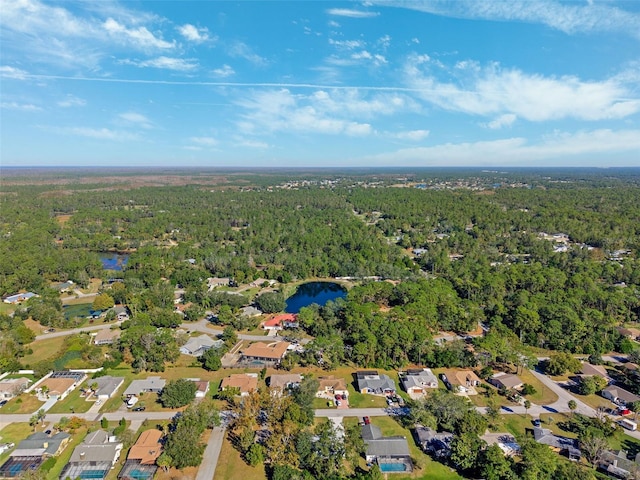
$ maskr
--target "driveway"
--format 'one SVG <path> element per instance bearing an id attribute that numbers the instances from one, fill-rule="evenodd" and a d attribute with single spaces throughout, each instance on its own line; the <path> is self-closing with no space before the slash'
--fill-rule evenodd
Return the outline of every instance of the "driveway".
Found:
<path id="1" fill-rule="evenodd" d="M 211 480 L 215 477 L 215 472 L 224 439 L 225 431 L 224 427 L 215 427 L 210 436 L 195 480 Z"/>

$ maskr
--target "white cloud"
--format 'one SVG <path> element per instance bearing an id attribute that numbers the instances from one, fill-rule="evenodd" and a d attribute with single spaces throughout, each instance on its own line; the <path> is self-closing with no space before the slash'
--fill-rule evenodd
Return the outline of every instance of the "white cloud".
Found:
<path id="1" fill-rule="evenodd" d="M 197 151 L 201 151 L 203 150 L 202 147 L 190 145 L 186 146 L 181 147 L 186 150 Z"/>
<path id="2" fill-rule="evenodd" d="M 540 23 L 569 34 L 581 32 L 604 32 L 623 33 L 640 39 L 640 14 L 617 7 L 611 2 L 595 3 L 562 2 L 551 0 L 534 1 L 530 0 L 494 0 L 488 1 L 466 0 L 413 0 L 409 2 L 389 2 L 384 1 L 378 2 L 390 7 L 406 8 L 449 17 L 498 21 L 518 21 L 530 23 Z M 618 5 L 625 5 L 619 1 Z"/>
<path id="3" fill-rule="evenodd" d="M 513 165 L 566 165 L 579 160 L 586 162 L 601 158 L 603 154 L 623 154 L 628 152 L 636 157 L 640 149 L 640 130 L 628 130 L 614 131 L 607 129 L 589 131 L 582 131 L 575 133 L 557 133 L 541 138 L 537 143 L 533 143 L 524 138 L 519 137 L 488 141 L 468 142 L 455 144 L 449 143 L 427 147 L 409 148 L 368 157 L 363 160 L 382 164 L 392 162 L 398 165 L 442 166 Z"/>
<path id="4" fill-rule="evenodd" d="M 339 28 L 341 25 L 337 22 L 333 20 L 330 20 L 327 25 L 333 28 Z"/>
<path id="5" fill-rule="evenodd" d="M 17 79 L 21 80 L 25 79 L 28 75 L 26 71 L 16 68 L 9 66 L 0 66 L 0 77 L 4 78 Z"/>
<path id="6" fill-rule="evenodd" d="M 141 68 L 148 67 L 179 71 L 192 71 L 198 68 L 197 62 L 193 59 L 185 59 L 161 56 L 156 58 L 143 61 L 133 60 L 123 60 L 119 62 L 123 64 L 134 65 Z"/>
<path id="7" fill-rule="evenodd" d="M 234 146 L 247 148 L 258 149 L 266 149 L 271 148 L 269 144 L 265 142 L 241 137 L 236 137 L 235 140 Z"/>
<path id="8" fill-rule="evenodd" d="M 121 141 L 126 141 L 138 139 L 138 136 L 129 132 L 114 130 L 106 128 L 76 127 L 42 127 L 45 129 L 60 134 L 77 136 L 102 140 Z"/>
<path id="9" fill-rule="evenodd" d="M 503 114 L 494 120 L 486 124 L 486 127 L 490 129 L 500 129 L 503 127 L 507 127 L 512 125 L 516 121 L 517 117 L 515 114 Z"/>
<path id="10" fill-rule="evenodd" d="M 175 42 L 169 42 L 157 37 L 145 27 L 141 26 L 136 28 L 128 28 L 112 18 L 108 18 L 102 25 L 105 30 L 115 41 L 121 41 L 126 38 L 127 42 L 142 50 L 155 49 L 159 49 L 163 50 L 175 48 Z"/>
<path id="11" fill-rule="evenodd" d="M 25 104 L 14 102 L 0 102 L 0 108 L 4 109 L 13 110 L 23 111 L 28 112 L 41 111 L 42 108 L 32 104 Z"/>
<path id="12" fill-rule="evenodd" d="M 355 18 L 369 18 L 378 16 L 380 12 L 373 12 L 358 10 L 342 8 L 333 8 L 326 11 L 330 15 L 346 17 Z"/>
<path id="13" fill-rule="evenodd" d="M 87 102 L 84 99 L 73 96 L 75 95 L 68 94 L 64 99 L 57 102 L 57 105 L 61 107 L 66 108 L 77 106 L 85 106 Z"/>
<path id="14" fill-rule="evenodd" d="M 351 58 L 355 60 L 363 60 L 370 61 L 375 67 L 380 66 L 386 64 L 387 62 L 386 58 L 382 55 L 378 54 L 373 54 L 365 50 L 351 54 Z"/>
<path id="15" fill-rule="evenodd" d="M 215 76 L 222 78 L 226 78 L 235 75 L 235 70 L 230 66 L 226 64 L 225 64 L 221 67 L 213 70 L 212 73 Z"/>
<path id="16" fill-rule="evenodd" d="M 208 29 L 206 28 L 198 28 L 190 24 L 186 24 L 181 26 L 177 27 L 178 32 L 184 37 L 188 40 L 195 43 L 201 43 L 205 42 L 210 39 Z"/>
<path id="17" fill-rule="evenodd" d="M 415 130 L 400 132 L 396 132 L 393 136 L 401 140 L 416 141 L 421 141 L 428 137 L 431 131 L 427 130 L 419 129 L 420 130 Z"/>
<path id="18" fill-rule="evenodd" d="M 133 124 L 139 126 L 143 128 L 152 128 L 153 126 L 152 122 L 144 115 L 136 112 L 125 112 L 118 115 L 118 119 L 125 121 L 126 123 Z"/>
<path id="19" fill-rule="evenodd" d="M 228 47 L 228 54 L 233 57 L 238 58 L 243 58 L 253 64 L 257 66 L 266 66 L 268 62 L 266 59 L 260 56 L 253 51 L 249 46 L 242 42 L 237 42 Z"/>
<path id="20" fill-rule="evenodd" d="M 417 89 L 419 97 L 446 110 L 457 111 L 475 115 L 490 116 L 509 114 L 531 121 L 540 121 L 573 118 L 583 120 L 595 120 L 623 118 L 640 111 L 640 98 L 634 95 L 632 90 L 614 77 L 601 81 L 584 81 L 575 76 L 547 77 L 537 74 L 529 74 L 517 69 L 503 69 L 496 63 L 482 69 L 476 62 L 458 62 L 452 70 L 428 59 L 413 55 L 405 65 L 405 78 L 410 88 Z M 449 76 L 444 82 L 438 78 L 444 74 Z"/>
<path id="21" fill-rule="evenodd" d="M 209 147 L 213 147 L 217 146 L 219 142 L 216 138 L 210 137 L 192 137 L 191 136 L 190 141 L 199 145 Z"/>
<path id="22" fill-rule="evenodd" d="M 336 40 L 330 38 L 328 41 L 330 45 L 334 45 L 334 46 L 350 50 L 357 48 L 361 48 L 365 46 L 365 42 L 361 40 Z"/>
<path id="23" fill-rule="evenodd" d="M 326 106 L 331 104 L 318 99 L 313 95 L 294 95 L 287 88 L 275 91 L 261 91 L 244 97 L 237 101 L 238 105 L 246 110 L 237 124 L 240 129 L 247 134 L 270 133 L 282 131 L 327 134 L 366 135 L 371 133 L 371 126 L 367 123 L 358 122 L 351 118 L 345 118 L 345 111 L 339 112 L 333 112 Z"/>

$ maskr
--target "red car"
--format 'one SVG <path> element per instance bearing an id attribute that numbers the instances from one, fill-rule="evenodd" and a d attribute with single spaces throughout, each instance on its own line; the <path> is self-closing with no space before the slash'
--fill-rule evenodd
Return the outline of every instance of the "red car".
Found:
<path id="1" fill-rule="evenodd" d="M 623 408 L 622 408 L 618 410 L 618 414 L 623 416 L 628 415 L 630 415 L 632 413 L 629 409 Z"/>
<path id="2" fill-rule="evenodd" d="M 370 423 L 370 418 L 368 416 L 364 416 L 366 417 L 363 417 L 363 420 L 365 425 L 369 425 Z"/>

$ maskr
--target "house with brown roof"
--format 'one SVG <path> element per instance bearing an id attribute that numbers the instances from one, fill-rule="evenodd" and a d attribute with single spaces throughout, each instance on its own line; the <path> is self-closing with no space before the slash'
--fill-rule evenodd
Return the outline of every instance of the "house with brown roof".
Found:
<path id="1" fill-rule="evenodd" d="M 291 388 L 295 388 L 299 386 L 303 379 L 302 375 L 298 374 L 274 374 L 269 377 L 269 385 L 270 389 L 284 391 Z"/>
<path id="2" fill-rule="evenodd" d="M 61 371 L 57 371 L 51 373 L 37 384 L 37 388 L 35 389 L 40 399 L 45 400 L 49 398 L 57 397 L 58 400 L 63 400 L 72 391 L 86 379 L 86 374 L 79 372 Z"/>
<path id="3" fill-rule="evenodd" d="M 318 377 L 319 384 L 316 396 L 320 398 L 334 399 L 336 395 L 340 395 L 346 398 L 349 394 L 345 380 L 343 378 L 331 376 L 324 376 Z"/>
<path id="4" fill-rule="evenodd" d="M 232 388 L 238 388 L 241 396 L 245 396 L 252 392 L 257 390 L 258 386 L 258 374 L 253 373 L 251 374 L 233 374 L 223 379 L 219 389 L 221 391 Z"/>
<path id="5" fill-rule="evenodd" d="M 163 433 L 159 430 L 153 429 L 142 432 L 135 444 L 131 447 L 124 466 L 118 476 L 119 479 L 126 480 L 146 480 L 153 477 L 157 469 L 156 461 L 162 452 L 162 447 L 161 440 Z"/>
<path id="6" fill-rule="evenodd" d="M 594 365 L 585 362 L 584 364 L 583 362 L 579 376 L 582 377 L 595 376 L 600 377 L 604 379 L 609 383 L 611 382 L 611 379 L 607 372 L 606 368 L 600 365 Z"/>
<path id="7" fill-rule="evenodd" d="M 504 372 L 498 372 L 489 378 L 488 382 L 500 389 L 509 390 L 518 390 L 522 388 L 524 384 L 522 380 L 516 375 L 512 374 L 508 374 Z"/>
<path id="8" fill-rule="evenodd" d="M 104 329 L 99 331 L 95 336 L 93 341 L 95 345 L 107 345 L 112 344 L 119 339 L 122 333 L 120 329 Z"/>
<path id="9" fill-rule="evenodd" d="M 198 398 L 204 398 L 208 392 L 209 390 L 209 382 L 207 381 L 198 380 L 193 382 L 196 384 L 196 388 L 195 397 Z"/>
<path id="10" fill-rule="evenodd" d="M 634 328 L 628 328 L 620 327 L 619 326 L 618 331 L 621 335 L 626 337 L 632 340 L 636 340 L 640 339 L 640 329 Z"/>
<path id="11" fill-rule="evenodd" d="M 470 395 L 475 395 L 477 392 L 474 387 L 479 386 L 482 380 L 471 370 L 447 369 L 441 375 L 442 380 L 449 389 L 455 393 Z"/>
<path id="12" fill-rule="evenodd" d="M 284 357 L 290 344 L 287 342 L 274 342 L 270 343 L 256 342 L 250 345 L 241 352 L 242 355 L 241 362 L 267 366 L 278 365 Z"/>

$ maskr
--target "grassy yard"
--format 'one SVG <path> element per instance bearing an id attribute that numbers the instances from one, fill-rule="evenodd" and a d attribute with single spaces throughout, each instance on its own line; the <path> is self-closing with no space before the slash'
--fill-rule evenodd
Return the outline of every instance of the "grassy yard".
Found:
<path id="1" fill-rule="evenodd" d="M 263 465 L 252 467 L 246 464 L 241 457 L 239 452 L 233 447 L 226 437 L 222 444 L 222 448 L 213 480 L 234 480 L 238 479 L 247 480 L 266 480 L 267 476 Z"/>
<path id="2" fill-rule="evenodd" d="M 406 437 L 409 445 L 411 456 L 415 463 L 414 467 L 414 472 L 410 475 L 393 475 L 393 479 L 402 480 L 415 479 L 426 480 L 444 480 L 463 479 L 456 472 L 447 466 L 433 460 L 427 455 L 416 445 L 411 433 L 409 430 L 404 428 L 391 417 L 374 417 L 371 422 L 380 428 L 384 436 L 391 436 L 400 435 Z"/>
<path id="3" fill-rule="evenodd" d="M 51 360 L 55 358 L 62 347 L 65 339 L 65 337 L 55 337 L 33 342 L 27 346 L 32 350 L 32 353 L 25 356 L 22 360 L 23 365 L 31 365 L 43 360 Z"/>
<path id="4" fill-rule="evenodd" d="M 528 369 L 524 369 L 523 371 L 519 376 L 524 383 L 531 385 L 536 389 L 536 393 L 525 397 L 532 402 L 539 405 L 547 405 L 555 402 L 558 400 L 558 396 L 535 377 Z"/>
<path id="5" fill-rule="evenodd" d="M 0 410 L 1 413 L 6 414 L 16 413 L 29 414 L 36 412 L 45 403 L 38 400 L 36 396 L 24 393 L 19 396 L 8 401 Z"/>
<path id="6" fill-rule="evenodd" d="M 71 440 L 67 445 L 63 451 L 57 458 L 56 464 L 54 466 L 48 473 L 45 480 L 57 480 L 68 462 L 76 446 L 79 445 L 86 435 L 87 433 L 87 428 L 85 427 L 80 429 L 73 434 Z"/>
<path id="7" fill-rule="evenodd" d="M 32 430 L 28 423 L 12 423 L 0 430 L 0 443 L 13 443 L 17 446 L 20 441 L 21 441 L 31 434 Z M 0 457 L 0 464 L 2 464 L 9 456 L 12 450 L 3 453 Z"/>
<path id="8" fill-rule="evenodd" d="M 83 413 L 88 411 L 94 403 L 93 401 L 86 401 L 86 397 L 81 397 L 80 387 L 76 387 L 64 400 L 56 402 L 56 403 L 49 411 L 49 413 L 71 414 L 72 413 Z"/>

